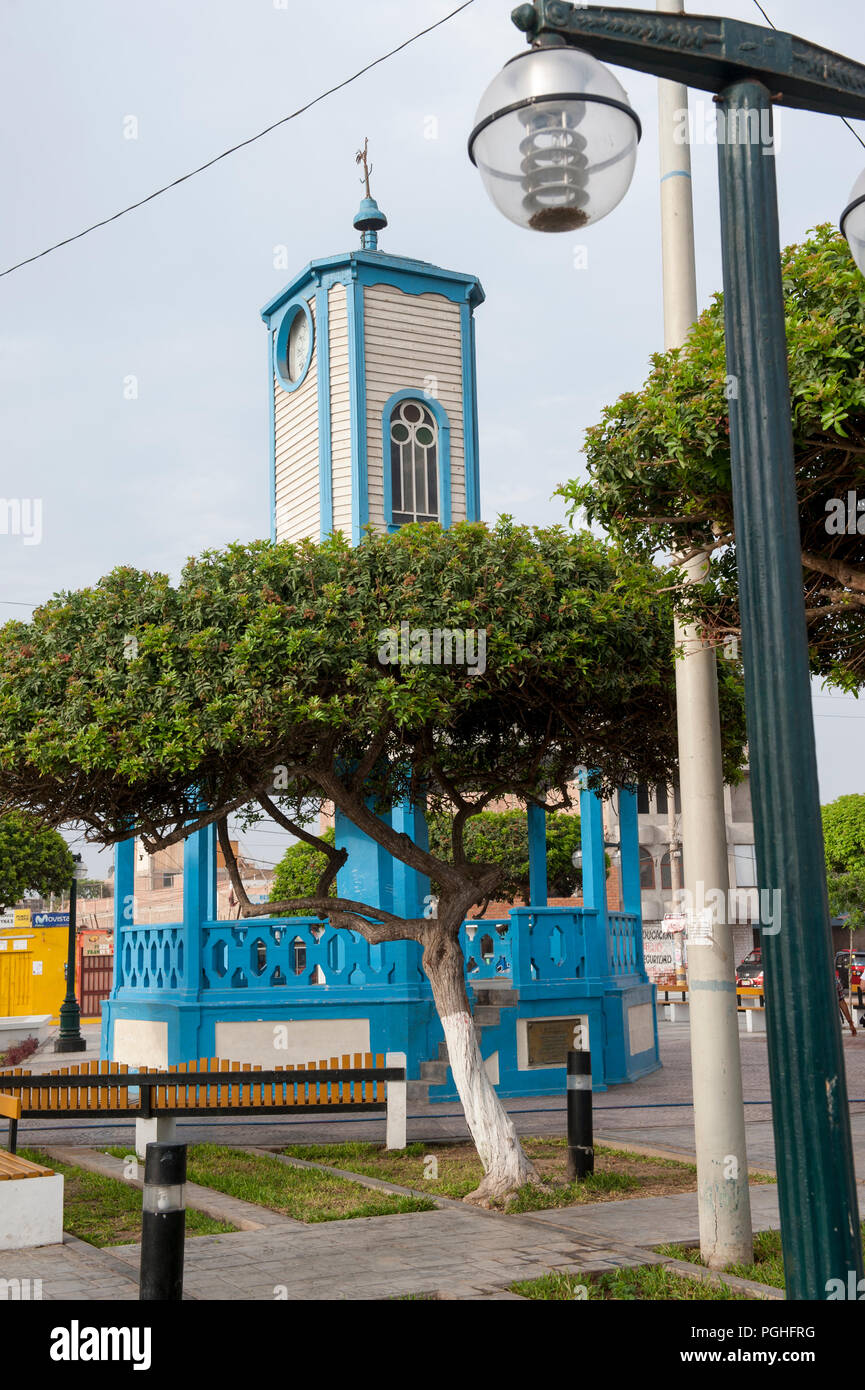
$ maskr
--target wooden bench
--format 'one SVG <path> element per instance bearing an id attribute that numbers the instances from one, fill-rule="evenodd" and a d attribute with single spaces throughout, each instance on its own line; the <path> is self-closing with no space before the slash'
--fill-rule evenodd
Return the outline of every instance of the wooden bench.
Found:
<path id="1" fill-rule="evenodd" d="M 764 989 L 747 986 L 737 986 L 737 1011 L 745 1015 L 746 1032 L 765 1032 L 765 1006 Z M 665 1004 L 669 1010 L 669 1020 L 674 1022 L 677 1008 L 683 1012 L 688 1006 L 688 988 L 674 985 L 656 985 L 656 1002 Z"/>
<path id="2" fill-rule="evenodd" d="M 8 1118 L 8 1145 L 9 1151 L 13 1156 L 16 1152 L 17 1142 L 17 1129 L 22 1109 L 22 1104 L 20 1096 L 5 1094 L 0 1093 L 0 1118 Z"/>
<path id="3" fill-rule="evenodd" d="M 136 1151 L 143 1159 L 147 1142 L 168 1142 L 175 1137 L 177 1116 L 237 1116 L 347 1112 L 384 1112 L 386 1116 L 386 1147 L 401 1150 L 406 1144 L 406 1060 L 404 1054 L 357 1054 L 264 1071 L 261 1067 L 213 1058 L 172 1066 L 165 1070 L 135 1069 L 114 1062 L 94 1061 L 59 1069 L 56 1073 L 36 1074 L 20 1069 L 0 1072 L 0 1104 L 17 1099 L 20 1109 L 17 1119 L 78 1119 L 105 1116 L 136 1119 Z M 10 1121 L 10 1150 L 16 1148 Z"/>
<path id="4" fill-rule="evenodd" d="M 19 1249 L 62 1242 L 63 1214 L 63 1178 L 49 1168 L 21 1157 L 13 1151 L 0 1150 L 0 1249 Z M 10 1119 L 10 1127 L 20 1116 L 21 1101 L 8 1096 L 0 1096 L 0 1115 Z M 23 1180 L 27 1180 L 24 1186 L 17 1186 Z"/>

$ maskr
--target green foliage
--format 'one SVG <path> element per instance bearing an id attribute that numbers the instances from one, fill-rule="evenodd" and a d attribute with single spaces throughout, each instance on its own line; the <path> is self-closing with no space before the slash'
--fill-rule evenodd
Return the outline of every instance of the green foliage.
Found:
<path id="1" fill-rule="evenodd" d="M 42 824 L 34 816 L 12 812 L 0 817 L 0 907 L 5 908 L 13 905 L 30 892 L 46 896 L 50 893 L 59 893 L 68 889 L 74 874 L 74 861 L 71 853 L 59 832 Z"/>
<path id="2" fill-rule="evenodd" d="M 653 356 L 651 373 L 640 391 L 626 393 L 604 411 L 601 422 L 586 433 L 589 482 L 572 481 L 560 488 L 572 515 L 583 514 L 639 556 L 681 552 L 691 544 L 716 544 L 708 582 L 680 604 L 683 612 L 699 619 L 717 639 L 738 626 L 737 594 L 727 392 L 736 386 L 727 382 L 724 348 L 723 296 L 718 294 L 696 323 L 684 347 Z M 865 495 L 865 281 L 852 260 L 845 239 L 830 226 L 821 226 L 803 243 L 784 250 L 782 265 L 805 600 L 813 671 L 846 689 L 857 689 L 865 680 L 865 520 L 855 534 L 827 532 L 831 499 L 846 499 L 849 490 Z"/>
<path id="3" fill-rule="evenodd" d="M 506 518 L 497 525 L 407 526 L 392 536 L 371 533 L 355 548 L 339 536 L 322 542 L 236 544 L 189 561 L 176 587 L 165 577 L 119 568 L 92 588 L 60 595 L 36 610 L 30 623 L 10 622 L 0 632 L 0 807 L 43 811 L 79 822 L 107 841 L 138 832 L 190 833 L 200 804 L 228 809 L 254 801 L 257 789 L 271 789 L 291 815 L 334 798 L 326 779 L 336 777 L 348 797 L 358 763 L 369 758 L 363 785 L 381 807 L 409 794 L 451 814 L 463 794 L 479 805 L 508 796 L 566 801 L 576 765 L 589 766 L 601 786 L 670 781 L 676 758 L 671 603 L 658 570 L 586 534 L 518 527 Z M 405 622 L 414 627 L 485 630 L 486 666 L 481 674 L 457 665 L 388 664 L 381 658 L 382 633 Z M 728 777 L 741 765 L 744 729 L 740 691 L 731 679 L 725 709 L 725 760 Z"/>
<path id="4" fill-rule="evenodd" d="M 846 918 L 844 926 L 851 931 L 856 931 L 865 927 L 865 870 L 860 868 L 846 873 L 828 872 L 827 880 L 829 903 L 832 915 Z"/>
<path id="5" fill-rule="evenodd" d="M 287 848 L 276 868 L 271 894 L 273 901 L 314 896 L 319 878 L 327 866 L 326 855 L 301 840 Z M 332 846 L 335 841 L 335 831 L 329 828 L 319 837 Z M 331 884 L 328 896 L 336 897 L 336 885 Z"/>
<path id="6" fill-rule="evenodd" d="M 827 869 L 832 873 L 839 874 L 854 872 L 865 874 L 865 794 L 848 794 L 821 808 Z"/>
<path id="7" fill-rule="evenodd" d="M 495 892 L 500 899 L 529 901 L 528 819 L 525 810 L 514 809 L 502 812 L 482 812 L 467 823 L 465 835 L 465 848 L 469 859 L 501 865 L 503 875 Z M 572 853 L 580 847 L 580 819 L 578 815 L 549 813 L 547 817 L 547 871 L 549 896 L 568 898 L 578 892 L 581 885 L 581 872 L 573 866 Z M 430 847 L 436 857 L 447 859 L 450 855 L 452 818 L 443 812 L 429 818 Z"/>

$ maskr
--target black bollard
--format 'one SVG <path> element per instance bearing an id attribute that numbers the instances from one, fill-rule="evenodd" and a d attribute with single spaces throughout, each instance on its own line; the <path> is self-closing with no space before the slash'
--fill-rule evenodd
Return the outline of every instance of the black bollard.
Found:
<path id="1" fill-rule="evenodd" d="M 580 1180 L 594 1172 L 594 1158 L 592 1116 L 591 1055 L 589 1051 L 569 1050 L 567 1054 L 567 1176 L 569 1181 Z"/>
<path id="2" fill-rule="evenodd" d="M 142 1227 L 139 1301 L 182 1301 L 185 1228 L 185 1207 L 184 1186 L 186 1179 L 187 1145 L 179 1143 L 149 1143 L 146 1149 L 142 1212 Z"/>

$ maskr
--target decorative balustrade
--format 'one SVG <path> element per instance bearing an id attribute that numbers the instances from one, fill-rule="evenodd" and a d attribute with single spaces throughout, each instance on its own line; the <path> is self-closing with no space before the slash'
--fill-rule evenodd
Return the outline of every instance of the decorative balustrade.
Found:
<path id="1" fill-rule="evenodd" d="M 283 989 L 289 992 L 392 984 L 397 973 L 399 952 L 412 948 L 412 943 L 369 944 L 360 934 L 307 916 L 230 922 L 206 922 L 203 927 L 202 955 L 203 987 L 210 990 Z"/>
<path id="2" fill-rule="evenodd" d="M 466 975 L 473 983 L 484 979 L 501 978 L 510 979 L 512 975 L 512 931 L 510 918 L 476 919 L 466 921 L 461 928 L 459 940 L 466 960 Z"/>
<path id="3" fill-rule="evenodd" d="M 578 908 L 536 908 L 527 907 L 513 909 L 511 915 L 515 940 L 513 984 L 518 987 L 534 984 L 545 985 L 585 978 L 586 972 L 586 919 L 595 917 L 594 911 Z"/>
<path id="4" fill-rule="evenodd" d="M 635 915 L 617 912 L 609 912 L 608 920 L 609 970 L 615 976 L 630 975 L 642 970 L 643 966 L 641 933 L 639 919 Z"/>
<path id="5" fill-rule="evenodd" d="M 420 946 L 410 941 L 371 945 L 358 933 L 309 917 L 205 921 L 201 933 L 201 991 L 232 994 L 242 990 L 327 994 L 336 990 L 424 983 Z M 518 986 L 564 983 L 606 971 L 616 976 L 630 975 L 643 968 L 638 917 L 623 913 L 608 914 L 608 960 L 602 964 L 587 962 L 587 930 L 598 918 L 593 908 L 514 908 L 509 918 L 471 919 L 462 924 L 459 940 L 465 958 L 468 981 L 504 979 Z M 186 978 L 183 924 L 154 925 L 124 925 L 116 981 L 122 992 L 170 994 L 195 989 L 197 983 Z"/>
<path id="6" fill-rule="evenodd" d="M 115 969 L 119 988 L 150 992 L 157 990 L 165 992 L 178 991 L 190 986 L 185 977 L 185 949 L 182 923 L 153 925 L 129 925 L 122 928 L 119 956 Z"/>

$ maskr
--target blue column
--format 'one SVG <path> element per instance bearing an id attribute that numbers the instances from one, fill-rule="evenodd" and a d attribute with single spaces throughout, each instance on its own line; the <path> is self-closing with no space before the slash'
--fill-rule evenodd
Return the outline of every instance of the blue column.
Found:
<path id="1" fill-rule="evenodd" d="M 115 846 L 114 861 L 114 992 L 123 985 L 122 965 L 123 947 L 123 928 L 134 925 L 134 882 L 135 844 L 134 837 L 119 843 Z"/>
<path id="2" fill-rule="evenodd" d="M 393 868 L 394 862 L 377 843 L 354 825 L 338 808 L 335 813 L 335 842 L 337 847 L 348 850 L 348 859 L 337 873 L 337 891 L 339 896 L 394 912 Z"/>
<path id="3" fill-rule="evenodd" d="M 584 789 L 580 796 L 583 897 L 584 907 L 596 909 L 598 917 L 586 919 L 586 967 L 588 976 L 602 976 L 608 974 L 606 873 L 602 802 L 594 792 Z"/>
<path id="4" fill-rule="evenodd" d="M 134 886 L 135 842 L 133 837 L 115 845 L 114 860 L 114 928 L 116 949 L 123 926 L 131 926 L 134 921 Z"/>
<path id="5" fill-rule="evenodd" d="M 429 878 L 401 861 L 392 860 L 394 913 L 409 918 L 422 917 L 431 891 Z M 406 801 L 394 806 L 391 815 L 391 825 L 396 832 L 407 834 L 415 844 L 426 850 L 429 846 L 427 823 L 422 809 Z"/>
<path id="6" fill-rule="evenodd" d="M 336 846 L 348 850 L 348 859 L 337 875 L 337 894 L 390 912 L 397 916 L 414 918 L 423 916 L 431 890 L 428 878 L 390 855 L 337 810 L 335 818 Z M 420 951 L 416 942 L 391 942 L 386 949 L 394 964 L 389 983 L 420 988 L 421 980 L 418 970 Z M 402 803 L 392 809 L 389 820 L 395 830 L 407 834 L 424 848 L 428 846 L 428 832 L 422 809 Z"/>
<path id="7" fill-rule="evenodd" d="M 114 887 L 113 930 L 114 944 L 113 985 L 111 997 L 103 1006 L 101 1034 L 101 1056 L 108 1058 L 112 1056 L 112 1014 L 113 1002 L 125 983 L 124 974 L 124 929 L 134 925 L 134 886 L 135 842 L 133 837 L 115 845 L 114 858 Z"/>
<path id="8" fill-rule="evenodd" d="M 546 813 L 543 808 L 530 804 L 527 809 L 529 861 L 529 905 L 536 907 L 545 907 L 548 903 L 547 870 Z"/>
<path id="9" fill-rule="evenodd" d="M 202 926 L 207 917 L 210 895 L 211 869 L 214 861 L 208 846 L 208 829 L 191 834 L 184 845 L 183 886 L 183 905 L 184 977 L 181 991 L 184 995 L 197 999 L 200 991 L 202 972 Z"/>
<path id="10" fill-rule="evenodd" d="M 218 908 L 217 903 L 217 838 L 216 825 L 212 824 L 200 832 L 202 840 L 202 853 L 205 859 L 204 874 L 205 879 L 204 920 L 211 921 L 216 920 Z"/>

